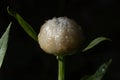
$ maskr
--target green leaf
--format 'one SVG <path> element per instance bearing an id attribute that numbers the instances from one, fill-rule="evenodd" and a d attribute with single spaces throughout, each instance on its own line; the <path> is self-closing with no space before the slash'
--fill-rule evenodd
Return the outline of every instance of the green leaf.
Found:
<path id="1" fill-rule="evenodd" d="M 16 12 L 9 9 L 9 7 L 7 7 L 8 14 L 12 16 L 17 20 L 20 25 L 28 35 L 34 39 L 36 42 L 37 40 L 37 35 L 33 28 L 32 28 L 30 24 L 29 24 Z"/>
<path id="2" fill-rule="evenodd" d="M 97 70 L 92 76 L 87 76 L 86 78 L 86 76 L 80 79 L 81 80 L 101 80 L 105 74 L 108 68 L 112 61 L 112 59 L 109 60 L 109 61 L 101 65 Z"/>
<path id="3" fill-rule="evenodd" d="M 84 52 L 92 48 L 97 45 L 101 42 L 107 40 L 112 41 L 108 38 L 104 37 L 97 37 L 99 38 L 95 38 L 87 47 L 82 50 Z"/>
<path id="4" fill-rule="evenodd" d="M 10 25 L 9 23 L 8 27 L 0 39 L 0 68 L 1 68 L 4 57 L 7 49 L 7 45 L 8 41 L 9 33 L 12 22 L 10 22 Z"/>

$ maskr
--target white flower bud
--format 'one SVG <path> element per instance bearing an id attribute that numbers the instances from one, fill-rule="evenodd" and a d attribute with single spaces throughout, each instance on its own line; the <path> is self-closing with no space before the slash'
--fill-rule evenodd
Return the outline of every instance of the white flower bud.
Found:
<path id="1" fill-rule="evenodd" d="M 40 32 L 38 35 L 38 40 L 41 48 L 46 52 L 50 54 L 52 54 L 56 56 L 61 56 L 71 54 L 74 50 L 81 46 L 79 45 L 82 43 L 83 37 L 82 33 L 81 28 L 76 22 L 66 17 L 60 17 L 58 18 L 54 18 L 50 20 L 46 21 L 46 23 L 42 25 Z"/>

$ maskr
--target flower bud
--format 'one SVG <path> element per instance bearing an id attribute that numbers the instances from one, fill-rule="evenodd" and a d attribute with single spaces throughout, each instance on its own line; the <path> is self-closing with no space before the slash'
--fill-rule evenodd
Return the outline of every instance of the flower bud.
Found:
<path id="1" fill-rule="evenodd" d="M 40 30 L 40 33 L 38 35 L 38 41 L 40 45 L 41 48 L 46 52 L 50 54 L 52 54 L 56 56 L 59 56 L 68 55 L 75 51 L 78 47 L 80 47 L 81 42 L 82 44 L 83 37 L 82 33 L 81 28 L 75 21 L 70 19 L 66 17 L 60 17 L 58 18 L 54 18 L 47 21 L 43 24 Z"/>

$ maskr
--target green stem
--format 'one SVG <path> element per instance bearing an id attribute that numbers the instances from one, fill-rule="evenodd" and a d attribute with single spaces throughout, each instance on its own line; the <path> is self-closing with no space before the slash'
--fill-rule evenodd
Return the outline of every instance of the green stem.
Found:
<path id="1" fill-rule="evenodd" d="M 65 69 L 64 58 L 63 56 L 58 56 L 58 80 L 64 80 L 64 75 L 65 77 L 64 72 L 65 72 L 64 69 Z"/>

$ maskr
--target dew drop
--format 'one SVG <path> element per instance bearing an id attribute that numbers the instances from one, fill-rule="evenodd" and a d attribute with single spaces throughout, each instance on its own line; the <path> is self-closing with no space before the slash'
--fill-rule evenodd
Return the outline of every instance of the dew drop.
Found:
<path id="1" fill-rule="evenodd" d="M 103 68 L 102 71 L 103 72 L 106 70 Z"/>

